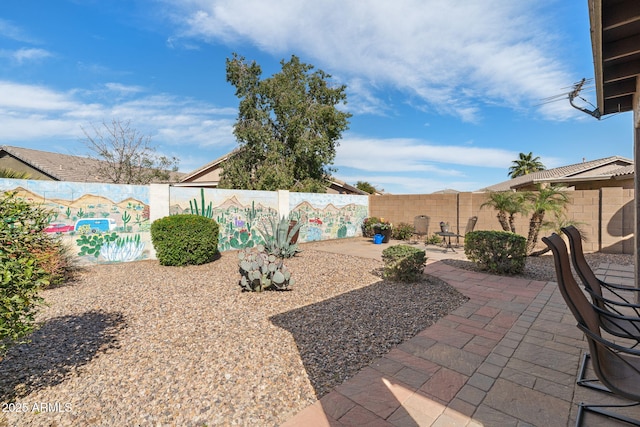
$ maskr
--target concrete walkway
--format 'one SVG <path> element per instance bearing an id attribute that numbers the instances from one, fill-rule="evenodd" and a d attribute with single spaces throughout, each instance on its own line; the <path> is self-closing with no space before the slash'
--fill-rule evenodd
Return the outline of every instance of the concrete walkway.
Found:
<path id="1" fill-rule="evenodd" d="M 578 402 L 599 403 L 613 398 L 574 384 L 582 353 L 587 346 L 560 294 L 555 283 L 496 276 L 457 269 L 440 261 L 445 257 L 465 257 L 462 253 L 443 252 L 441 247 L 426 248 L 429 259 L 425 272 L 445 281 L 470 298 L 463 306 L 377 360 L 328 394 L 287 421 L 283 426 L 519 426 L 569 426 L 574 425 Z M 386 245 L 374 245 L 364 239 L 352 239 L 323 245 L 321 249 L 354 255 L 378 257 Z M 596 272 L 599 276 L 620 283 L 633 283 L 634 268 L 606 264 Z M 620 425 L 590 414 L 585 419 L 585 426 Z M 629 413 L 640 418 L 640 409 L 636 408 Z"/>

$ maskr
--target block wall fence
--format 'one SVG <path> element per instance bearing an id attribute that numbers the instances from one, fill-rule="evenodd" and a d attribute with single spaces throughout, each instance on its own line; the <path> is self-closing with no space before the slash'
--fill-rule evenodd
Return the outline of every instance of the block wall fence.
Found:
<path id="1" fill-rule="evenodd" d="M 368 215 L 368 196 L 327 194 L 232 190 L 172 186 L 163 184 L 152 184 L 147 186 L 92 183 L 77 183 L 56 181 L 0 179 L 0 192 L 16 191 L 18 197 L 51 210 L 50 224 L 45 231 L 58 235 L 71 249 L 81 264 L 124 262 L 155 258 L 155 252 L 151 241 L 150 230 L 153 221 L 168 215 L 187 213 L 198 213 L 215 219 L 219 225 L 219 250 L 224 251 L 254 246 L 264 241 L 257 228 L 268 228 L 270 221 L 289 216 L 303 222 L 299 237 L 299 242 L 344 238 L 361 235 L 362 223 Z"/>
<path id="2" fill-rule="evenodd" d="M 570 191 L 567 215 L 569 219 L 579 222 L 579 227 L 585 234 L 587 239 L 583 244 L 585 252 L 597 252 L 634 254 L 634 190 L 615 187 L 601 188 L 603 189 Z M 449 222 L 451 230 L 460 234 L 464 233 L 468 219 L 474 216 L 479 217 L 474 230 L 502 230 L 496 217 L 496 211 L 488 207 L 480 208 L 487 198 L 485 193 L 458 193 L 452 194 L 401 195 L 369 196 L 369 216 L 381 217 L 394 223 L 403 222 L 413 224 L 415 216 L 424 215 L 429 217 L 429 235 L 439 231 L 440 221 Z M 518 215 L 516 223 L 516 233 L 526 236 L 529 228 L 528 216 Z M 541 235 L 550 234 L 551 230 L 543 230 Z"/>

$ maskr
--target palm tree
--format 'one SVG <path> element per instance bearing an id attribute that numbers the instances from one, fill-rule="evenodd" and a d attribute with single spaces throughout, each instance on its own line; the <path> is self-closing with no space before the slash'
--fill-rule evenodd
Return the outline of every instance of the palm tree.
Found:
<path id="1" fill-rule="evenodd" d="M 491 207 L 498 211 L 497 216 L 498 220 L 504 231 L 510 231 L 515 233 L 515 215 L 519 213 L 524 213 L 525 194 L 509 191 L 505 191 L 501 192 L 489 192 L 489 199 L 481 205 L 481 208 L 486 207 Z"/>
<path id="2" fill-rule="evenodd" d="M 508 174 L 512 179 L 521 176 L 534 172 L 535 172 L 547 169 L 541 162 L 539 157 L 537 155 L 534 159 L 532 152 L 527 154 L 523 153 L 519 153 L 519 159 L 512 162 L 514 164 L 509 168 L 509 172 Z"/>
<path id="3" fill-rule="evenodd" d="M 532 212 L 527 239 L 526 250 L 527 254 L 531 254 L 537 242 L 539 233 L 543 225 L 544 218 L 547 211 L 553 212 L 557 216 L 561 216 L 567 205 L 569 200 L 564 187 L 556 186 L 551 186 L 543 187 L 538 184 L 538 191 L 530 193 L 528 197 L 530 202 L 529 211 Z"/>
<path id="4" fill-rule="evenodd" d="M 11 169 L 4 168 L 0 168 L 0 178 L 21 179 L 30 179 L 30 175 L 28 173 L 24 172 L 18 172 Z"/>

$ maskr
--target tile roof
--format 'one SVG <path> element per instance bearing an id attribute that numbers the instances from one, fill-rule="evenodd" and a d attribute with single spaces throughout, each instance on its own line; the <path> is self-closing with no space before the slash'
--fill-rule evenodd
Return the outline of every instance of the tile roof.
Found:
<path id="1" fill-rule="evenodd" d="M 553 182 L 560 183 L 564 181 L 583 181 L 607 179 L 626 176 L 633 175 L 634 171 L 633 160 L 619 156 L 612 156 L 610 157 L 545 170 L 528 174 L 487 187 L 477 191 L 505 191 L 543 182 Z"/>
<path id="2" fill-rule="evenodd" d="M 107 177 L 100 175 L 99 168 L 103 162 L 83 156 L 77 156 L 71 155 L 4 145 L 0 147 L 0 158 L 5 152 L 49 176 L 54 180 L 60 181 L 79 182 L 111 182 Z M 183 174 L 176 173 L 177 177 Z"/>

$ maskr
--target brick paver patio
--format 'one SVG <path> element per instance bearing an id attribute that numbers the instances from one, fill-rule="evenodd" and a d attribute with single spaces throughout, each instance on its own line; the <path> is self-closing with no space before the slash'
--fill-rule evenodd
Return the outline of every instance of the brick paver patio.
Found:
<path id="1" fill-rule="evenodd" d="M 377 360 L 315 403 L 288 420 L 283 426 L 519 426 L 569 426 L 574 424 L 578 401 L 598 402 L 608 398 L 601 393 L 576 386 L 575 381 L 582 353 L 587 346 L 554 282 L 542 282 L 470 272 L 436 261 L 428 264 L 425 272 L 446 281 L 470 298 L 463 306 Z M 622 283 L 633 282 L 633 268 L 613 265 L 603 265 L 596 272 L 601 278 Z M 584 424 L 597 426 L 610 425 L 600 417 L 589 415 Z M 640 417 L 640 410 L 636 408 L 633 416 Z"/>

